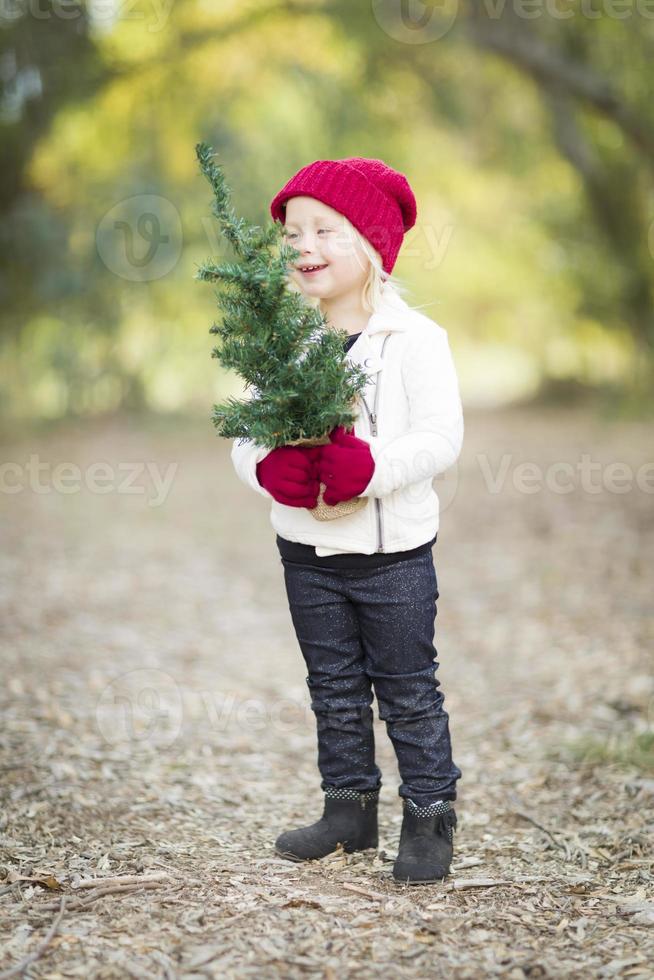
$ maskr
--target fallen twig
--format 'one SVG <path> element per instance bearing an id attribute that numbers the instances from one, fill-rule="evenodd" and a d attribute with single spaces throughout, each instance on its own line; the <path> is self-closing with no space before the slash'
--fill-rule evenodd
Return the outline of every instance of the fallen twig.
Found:
<path id="1" fill-rule="evenodd" d="M 509 885 L 521 885 L 522 882 L 506 879 L 504 880 L 500 879 L 496 880 L 487 878 L 472 878 L 468 879 L 455 880 L 450 883 L 448 890 L 462 890 L 470 888 L 483 887 L 489 887 Z"/>
<path id="2" fill-rule="evenodd" d="M 59 912 L 52 924 L 49 931 L 40 945 L 36 950 L 27 956 L 13 967 L 0 973 L 0 980 L 7 980 L 22 973 L 25 969 L 40 957 L 54 936 L 62 919 L 66 906 L 67 895 L 62 895 L 59 908 Z"/>
<path id="3" fill-rule="evenodd" d="M 20 886 L 22 882 L 18 880 L 8 885 L 0 888 L 0 896 L 1 896 L 9 892 L 13 889 Z"/>
<path id="4" fill-rule="evenodd" d="M 143 889 L 159 888 L 163 886 L 164 882 L 152 881 L 143 881 L 145 882 L 132 884 L 114 885 L 103 889 L 99 888 L 90 894 L 85 898 L 77 897 L 72 899 L 68 906 L 69 909 L 74 910 L 84 909 L 97 900 L 111 894 L 129 894 L 137 892 Z M 39 907 L 42 909 L 48 909 L 53 908 L 51 904 Z"/>
<path id="5" fill-rule="evenodd" d="M 115 884 L 139 884 L 144 882 L 165 880 L 171 877 L 165 872 L 154 872 L 143 875 L 129 875 L 115 876 L 93 879 L 83 879 L 72 884 L 71 887 L 75 889 L 102 887 Z"/>
<path id="6" fill-rule="evenodd" d="M 567 852 L 566 845 L 556 840 L 553 833 L 549 829 L 525 812 L 521 810 L 514 810 L 515 814 L 521 817 L 531 823 L 546 834 L 556 846 L 561 848 Z"/>
<path id="7" fill-rule="evenodd" d="M 137 884 L 115 884 L 103 889 L 98 889 L 97 891 L 90 894 L 84 899 L 79 900 L 82 906 L 85 907 L 100 898 L 112 894 L 126 894 L 143 889 L 147 890 L 149 889 L 162 887 L 163 883 L 156 881 L 145 881 Z"/>
<path id="8" fill-rule="evenodd" d="M 387 901 L 388 896 L 372 891 L 350 883 L 343 883 L 342 887 L 349 890 L 370 898 L 374 900 Z"/>

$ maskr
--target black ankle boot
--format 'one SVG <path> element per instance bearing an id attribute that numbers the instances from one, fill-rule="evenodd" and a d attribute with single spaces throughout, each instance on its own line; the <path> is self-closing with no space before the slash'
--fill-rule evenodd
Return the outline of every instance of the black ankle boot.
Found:
<path id="1" fill-rule="evenodd" d="M 399 850 L 393 869 L 393 877 L 399 882 L 411 884 L 423 884 L 436 882 L 448 875 L 453 853 L 453 833 L 457 823 L 456 813 L 447 799 L 421 808 L 405 797 L 403 821 L 401 830 Z"/>
<path id="2" fill-rule="evenodd" d="M 321 858 L 335 851 L 340 842 L 347 853 L 378 847 L 378 804 L 379 790 L 364 792 L 353 789 L 329 788 L 324 791 L 324 811 L 321 819 L 310 826 L 282 833 L 275 842 L 276 853 L 289 860 L 300 861 Z"/>

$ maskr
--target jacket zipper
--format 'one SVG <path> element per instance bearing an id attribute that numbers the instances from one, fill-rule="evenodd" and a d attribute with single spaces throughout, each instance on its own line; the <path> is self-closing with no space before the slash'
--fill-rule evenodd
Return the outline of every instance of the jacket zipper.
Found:
<path id="1" fill-rule="evenodd" d="M 361 398 L 368 414 L 369 422 L 372 436 L 378 436 L 377 422 L 378 414 L 377 415 L 379 388 L 379 372 L 377 372 L 377 378 L 376 382 L 373 406 L 373 411 L 371 412 L 362 393 Z M 377 547 L 376 551 L 383 554 L 383 524 L 381 502 L 379 498 L 374 498 L 376 510 L 377 528 Z M 384 349 L 390 334 L 387 334 L 383 341 L 380 358 L 383 358 Z"/>

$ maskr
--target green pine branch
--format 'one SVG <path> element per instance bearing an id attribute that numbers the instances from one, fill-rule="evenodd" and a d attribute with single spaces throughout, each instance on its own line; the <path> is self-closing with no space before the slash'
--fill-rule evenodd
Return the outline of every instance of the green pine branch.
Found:
<path id="1" fill-rule="evenodd" d="M 216 299 L 221 315 L 208 331 L 221 341 L 210 352 L 224 368 L 237 372 L 243 379 L 252 396 L 246 401 L 231 398 L 213 407 L 212 421 L 220 437 L 250 439 L 271 449 L 301 438 L 322 438 L 337 425 L 352 426 L 356 417 L 352 406 L 368 380 L 364 370 L 346 361 L 343 346 L 347 331 L 330 329 L 323 314 L 309 305 L 301 294 L 289 290 L 289 266 L 301 254 L 284 241 L 282 221 L 269 222 L 266 227 L 255 226 L 236 214 L 222 167 L 215 160 L 216 155 L 206 143 L 198 143 L 195 148 L 200 171 L 209 181 L 213 193 L 212 214 L 217 218 L 222 236 L 230 245 L 236 259 L 217 264 L 210 259 L 201 265 L 193 278 L 217 284 Z"/>

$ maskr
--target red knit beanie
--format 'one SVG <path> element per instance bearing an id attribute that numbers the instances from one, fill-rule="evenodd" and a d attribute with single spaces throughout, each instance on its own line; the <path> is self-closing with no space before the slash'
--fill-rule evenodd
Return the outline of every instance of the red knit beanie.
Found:
<path id="1" fill-rule="evenodd" d="M 353 157 L 334 160 L 318 160 L 299 170 L 273 198 L 270 207 L 272 217 L 285 223 L 286 202 L 292 197 L 302 195 L 311 196 L 340 212 L 362 233 L 381 255 L 385 272 L 391 274 L 405 234 L 415 224 L 417 211 L 415 196 L 404 174 L 392 169 L 379 159 Z"/>

